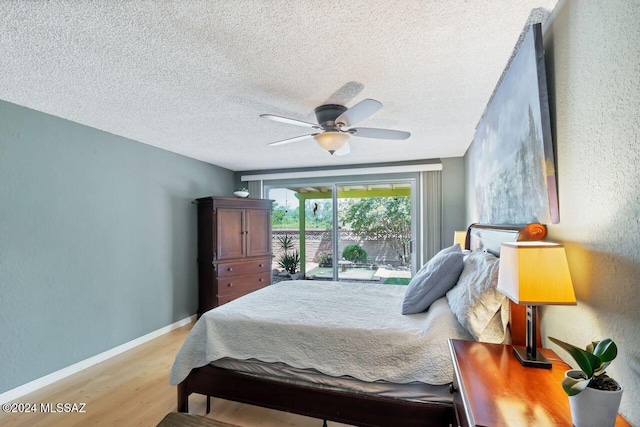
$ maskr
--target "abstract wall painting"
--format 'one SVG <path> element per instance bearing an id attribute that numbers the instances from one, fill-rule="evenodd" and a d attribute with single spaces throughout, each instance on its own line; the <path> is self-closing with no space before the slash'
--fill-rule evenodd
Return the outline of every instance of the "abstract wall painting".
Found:
<path id="1" fill-rule="evenodd" d="M 557 189 L 553 149 L 551 138 L 549 110 L 541 26 L 535 23 L 528 31 L 476 129 L 473 141 L 469 151 L 471 172 L 474 179 L 475 217 L 479 223 L 498 224 L 519 224 L 533 222 L 557 224 L 559 220 Z"/>

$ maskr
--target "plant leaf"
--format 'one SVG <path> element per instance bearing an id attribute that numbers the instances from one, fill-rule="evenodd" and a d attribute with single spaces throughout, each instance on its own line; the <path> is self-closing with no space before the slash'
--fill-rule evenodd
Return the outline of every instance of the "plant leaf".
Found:
<path id="1" fill-rule="evenodd" d="M 589 379 L 576 379 L 569 377 L 565 377 L 562 382 L 562 386 L 565 392 L 569 396 L 573 396 L 579 393 L 585 389 L 588 385 L 590 381 Z"/>
<path id="2" fill-rule="evenodd" d="M 611 364 L 611 361 L 607 362 L 603 362 L 598 368 L 594 370 L 594 377 L 597 376 L 599 376 L 605 373 L 606 368 Z"/>
<path id="3" fill-rule="evenodd" d="M 595 369 L 601 366 L 601 362 L 599 358 L 584 350 L 575 346 L 564 342 L 550 336 L 549 339 L 569 353 L 575 360 L 582 371 L 590 378 L 592 377 Z"/>
<path id="4" fill-rule="evenodd" d="M 617 355 L 617 347 L 615 343 L 609 338 L 605 338 L 598 343 L 595 348 L 593 352 L 594 356 L 598 357 L 602 362 L 609 362 L 613 360 Z"/>
<path id="5" fill-rule="evenodd" d="M 592 341 L 591 343 L 586 346 L 586 351 L 592 354 L 594 353 L 594 348 L 597 346 L 598 342 L 599 341 Z"/>

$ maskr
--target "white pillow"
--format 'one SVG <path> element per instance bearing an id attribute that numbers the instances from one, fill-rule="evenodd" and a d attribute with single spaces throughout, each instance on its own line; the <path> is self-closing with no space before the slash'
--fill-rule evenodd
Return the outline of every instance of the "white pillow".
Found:
<path id="1" fill-rule="evenodd" d="M 480 341 L 500 343 L 504 340 L 509 316 L 509 303 L 505 296 L 497 290 L 497 285 L 499 266 L 499 259 L 490 253 L 475 251 L 465 258 L 462 272 L 457 283 L 446 295 L 448 301 L 452 311 L 460 323 L 476 340 Z M 495 316 L 496 320 L 492 323 Z"/>
<path id="2" fill-rule="evenodd" d="M 508 331 L 508 324 L 510 317 L 510 303 L 509 299 L 505 297 L 501 306 L 501 307 L 478 338 L 478 341 L 499 344 L 510 344 L 510 335 Z"/>

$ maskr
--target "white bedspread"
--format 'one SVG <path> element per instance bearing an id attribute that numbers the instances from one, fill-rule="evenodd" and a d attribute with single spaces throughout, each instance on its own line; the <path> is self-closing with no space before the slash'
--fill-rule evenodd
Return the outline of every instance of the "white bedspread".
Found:
<path id="1" fill-rule="evenodd" d="M 269 286 L 205 313 L 194 326 L 176 357 L 170 376 L 170 384 L 176 385 L 185 379 L 192 368 L 200 367 L 224 357 L 239 359 L 255 358 L 265 362 L 282 362 L 297 368 L 314 368 L 327 375 L 336 376 L 348 375 L 364 381 L 384 380 L 395 383 L 422 382 L 436 385 L 445 384 L 452 380 L 453 374 L 447 343 L 448 338 L 472 339 L 452 314 L 445 297 L 436 301 L 427 312 L 409 315 L 401 315 L 401 307 L 406 286 L 308 281 L 286 281 Z"/>

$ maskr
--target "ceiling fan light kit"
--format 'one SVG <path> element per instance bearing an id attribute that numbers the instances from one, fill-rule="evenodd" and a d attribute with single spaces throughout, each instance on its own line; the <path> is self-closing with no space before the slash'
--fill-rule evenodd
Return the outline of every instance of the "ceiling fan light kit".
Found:
<path id="1" fill-rule="evenodd" d="M 365 138 L 371 138 L 393 140 L 403 140 L 409 138 L 411 134 L 407 132 L 387 129 L 367 128 L 352 128 L 352 126 L 377 112 L 382 106 L 381 102 L 371 99 L 365 99 L 348 109 L 344 106 L 336 104 L 321 105 L 314 110 L 318 124 L 293 119 L 270 114 L 262 114 L 260 117 L 279 122 L 312 128 L 323 132 L 304 135 L 270 143 L 269 146 L 277 146 L 313 138 L 320 146 L 331 154 L 342 155 L 348 154 L 350 150 L 348 143 L 350 136 Z"/>
<path id="2" fill-rule="evenodd" d="M 314 135 L 314 138 L 318 144 L 332 155 L 346 144 L 349 139 L 349 133 L 338 132 L 328 131 Z"/>

